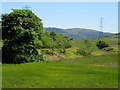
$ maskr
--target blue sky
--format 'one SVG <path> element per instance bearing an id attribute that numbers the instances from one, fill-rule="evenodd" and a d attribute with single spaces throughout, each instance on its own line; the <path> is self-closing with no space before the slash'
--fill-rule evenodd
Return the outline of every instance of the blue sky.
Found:
<path id="1" fill-rule="evenodd" d="M 116 2 L 5 2 L 3 3 L 2 1 L 2 13 L 7 13 L 11 12 L 11 9 L 21 9 L 26 5 L 32 8 L 31 9 L 40 19 L 41 17 L 44 27 L 50 27 L 67 28 L 83 28 L 94 29 L 99 30 L 100 28 L 100 18 L 102 15 L 103 19 L 103 31 L 106 32 L 110 32 L 114 33 L 118 32 L 118 3 Z"/>

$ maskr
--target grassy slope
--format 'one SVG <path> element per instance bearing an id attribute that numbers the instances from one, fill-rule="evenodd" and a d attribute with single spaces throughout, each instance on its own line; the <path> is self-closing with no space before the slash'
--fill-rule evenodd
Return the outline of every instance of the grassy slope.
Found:
<path id="1" fill-rule="evenodd" d="M 2 68 L 3 68 L 3 88 L 44 88 L 113 88 L 117 87 L 118 83 L 117 84 L 118 79 L 117 68 L 117 63 L 118 59 L 116 55 L 115 55 L 108 56 L 103 56 L 93 57 L 80 58 L 68 60 L 64 60 L 60 62 L 50 62 L 44 63 L 46 62 L 30 63 L 22 64 L 18 65 L 10 64 L 4 64 Z"/>
<path id="2" fill-rule="evenodd" d="M 96 39 L 87 39 L 91 44 L 94 49 L 93 50 L 92 55 L 96 56 L 97 54 L 97 56 L 100 55 L 106 55 L 116 53 L 117 55 L 118 51 L 118 38 L 114 38 L 104 37 L 106 38 Z M 71 58 L 84 57 L 81 55 L 76 55 L 75 53 L 78 48 L 82 48 L 84 46 L 83 42 L 85 41 L 83 40 L 79 40 L 75 39 L 71 42 L 73 43 L 72 48 L 67 49 L 67 52 L 64 54 L 58 53 L 60 52 L 55 52 L 55 53 L 60 55 L 65 58 Z M 100 40 L 103 40 L 109 42 L 110 44 L 110 48 L 111 46 L 114 50 L 115 51 L 111 51 L 107 52 L 109 51 L 99 50 L 96 46 L 96 42 Z M 52 57 L 52 61 L 54 59 L 58 60 L 59 58 L 58 57 L 54 55 L 55 56 L 46 55 L 46 56 L 49 61 L 49 57 L 51 59 Z"/>
<path id="3" fill-rule="evenodd" d="M 116 38 L 101 38 L 108 41 L 111 43 L 111 47 L 113 47 L 116 51 L 116 52 L 106 52 L 98 50 L 95 45 L 96 41 L 98 41 L 98 39 L 87 39 L 93 44 L 91 45 L 95 48 L 93 53 L 92 54 L 97 56 L 86 57 L 80 56 L 75 55 L 74 53 L 77 48 L 82 46 L 82 40 L 75 40 L 74 39 L 72 48 L 68 49 L 66 54 L 59 54 L 62 56 L 66 58 L 68 58 L 67 60 L 63 60 L 59 62 L 48 62 L 29 63 L 17 65 L 9 64 L 4 64 L 3 67 L 3 87 L 6 88 L 13 88 L 11 87 L 18 88 L 58 88 L 56 87 L 60 88 L 64 87 L 65 88 L 78 88 L 76 87 L 85 88 L 95 88 L 93 87 L 102 88 L 112 88 L 117 87 L 118 83 L 117 84 L 118 78 L 117 73 L 118 56 L 117 58 L 118 44 L 117 46 L 118 39 Z M 47 57 L 53 57 L 48 55 L 47 55 Z M 75 59 L 69 59 L 70 58 L 77 58 Z M 114 55 L 110 55 L 110 54 L 114 54 Z M 115 53 L 117 54 L 115 55 L 114 53 Z M 99 56 L 102 55 L 104 56 Z"/>

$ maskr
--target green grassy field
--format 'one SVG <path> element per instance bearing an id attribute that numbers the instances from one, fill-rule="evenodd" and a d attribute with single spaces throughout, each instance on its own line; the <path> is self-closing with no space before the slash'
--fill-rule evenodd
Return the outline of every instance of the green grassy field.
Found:
<path id="1" fill-rule="evenodd" d="M 67 60 L 58 61 L 46 62 L 42 62 L 19 64 L 3 64 L 2 68 L 3 72 L 2 71 L 3 77 L 3 83 L 2 81 L 3 88 L 117 88 L 118 84 L 118 56 L 116 55 L 105 55 L 101 56 L 95 56 L 79 58 Z"/>
<path id="2" fill-rule="evenodd" d="M 85 57 L 81 55 L 76 55 L 75 53 L 77 49 L 82 47 L 83 45 L 84 40 L 73 40 L 73 43 L 72 48 L 67 49 L 66 53 L 64 54 L 60 53 L 56 50 L 55 52 L 56 54 L 61 56 L 65 58 L 63 60 L 59 60 L 59 58 L 55 55 L 53 56 L 45 54 L 46 57 L 48 61 L 40 62 L 29 63 L 19 64 L 3 64 L 2 67 L 2 76 L 3 74 L 2 81 L 2 87 L 5 88 L 117 88 L 118 86 L 118 38 L 113 38 L 113 36 L 110 37 L 101 38 L 104 40 L 110 42 L 110 47 L 111 47 L 116 51 L 107 51 L 99 50 L 96 46 L 96 42 L 101 39 L 98 39 L 87 39 L 91 44 L 94 49 L 91 56 L 89 57 Z"/>

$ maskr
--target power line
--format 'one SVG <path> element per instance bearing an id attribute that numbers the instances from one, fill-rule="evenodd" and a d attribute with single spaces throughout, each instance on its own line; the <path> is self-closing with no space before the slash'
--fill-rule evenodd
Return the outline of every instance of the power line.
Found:
<path id="1" fill-rule="evenodd" d="M 99 38 L 102 37 L 103 37 L 103 17 L 101 17 L 100 20 L 100 29 Z"/>
<path id="2" fill-rule="evenodd" d="M 100 30 L 103 30 L 103 24 L 102 26 L 103 22 L 103 18 L 101 16 L 100 21 Z"/>
<path id="3" fill-rule="evenodd" d="M 27 9 L 32 8 L 26 5 L 27 6 L 23 7 L 23 9 Z"/>

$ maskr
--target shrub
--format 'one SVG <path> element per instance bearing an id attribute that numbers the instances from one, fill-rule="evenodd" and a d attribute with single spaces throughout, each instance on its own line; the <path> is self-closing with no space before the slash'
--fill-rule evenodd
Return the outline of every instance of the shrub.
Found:
<path id="1" fill-rule="evenodd" d="M 90 56 L 93 50 L 92 46 L 91 46 L 90 42 L 87 41 L 89 40 L 85 40 L 84 42 L 84 46 L 76 51 L 76 54 L 80 54 L 84 56 Z"/>
<path id="2" fill-rule="evenodd" d="M 109 43 L 101 40 L 97 42 L 96 45 L 99 49 L 103 49 L 103 48 L 111 46 L 109 44 Z"/>
<path id="3" fill-rule="evenodd" d="M 78 49 L 76 52 L 76 54 L 79 54 L 85 56 L 90 56 L 92 52 L 93 51 L 85 48 L 81 48 L 83 49 Z"/>

